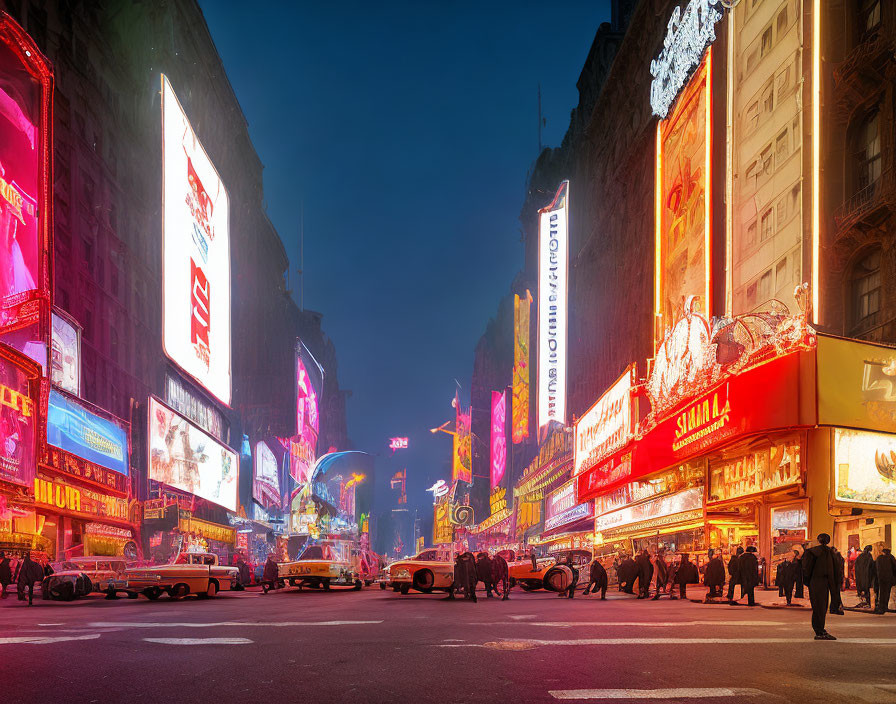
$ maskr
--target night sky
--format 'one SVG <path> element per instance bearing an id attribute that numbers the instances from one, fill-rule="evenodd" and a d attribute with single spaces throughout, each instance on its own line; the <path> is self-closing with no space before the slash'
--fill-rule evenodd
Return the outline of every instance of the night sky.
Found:
<path id="1" fill-rule="evenodd" d="M 252 4 L 230 0 L 207 0 L 200 2 L 264 167 L 267 210 L 292 259 L 291 284 L 298 302 L 300 203 L 305 209 L 304 306 L 323 313 L 323 326 L 337 347 L 340 385 L 352 392 L 348 408 L 349 433 L 356 448 L 380 455 L 378 497 L 384 498 L 390 472 L 407 465 L 409 505 L 431 515 L 431 495 L 424 490 L 444 474 L 451 447 L 450 436 L 427 431 L 454 417 L 450 403 L 458 381 L 463 401 L 468 404 L 474 347 L 522 263 L 519 217 L 527 173 L 538 152 L 537 89 L 541 83 L 544 146 L 559 146 L 578 98 L 575 85 L 599 24 L 609 20 L 609 0 L 562 2 L 268 2 Z M 410 450 L 387 460 L 389 436 L 410 436 Z"/>

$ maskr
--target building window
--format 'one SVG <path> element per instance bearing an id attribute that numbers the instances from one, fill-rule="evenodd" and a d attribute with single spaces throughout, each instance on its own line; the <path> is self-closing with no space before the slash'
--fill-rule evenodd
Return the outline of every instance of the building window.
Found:
<path id="1" fill-rule="evenodd" d="M 774 84 L 773 79 L 770 79 L 763 90 L 762 95 L 763 108 L 764 112 L 769 113 L 773 112 L 775 104 L 774 95 Z"/>
<path id="2" fill-rule="evenodd" d="M 761 241 L 765 241 L 773 236 L 774 232 L 773 217 L 773 211 L 770 207 L 763 214 L 761 218 L 760 229 L 760 235 Z"/>
<path id="3" fill-rule="evenodd" d="M 776 139 L 776 160 L 779 166 L 782 164 L 789 154 L 789 137 L 788 132 L 786 129 L 778 135 Z"/>
<path id="4" fill-rule="evenodd" d="M 755 221 L 748 226 L 747 231 L 746 243 L 747 247 L 755 245 L 756 239 L 757 225 Z"/>
<path id="5" fill-rule="evenodd" d="M 776 290 L 780 290 L 789 283 L 787 272 L 787 257 L 785 257 L 780 260 L 776 266 L 775 277 Z"/>
<path id="6" fill-rule="evenodd" d="M 760 159 L 762 166 L 762 171 L 763 175 L 771 175 L 773 168 L 773 156 L 771 144 L 760 153 Z"/>
<path id="7" fill-rule="evenodd" d="M 785 33 L 788 26 L 788 8 L 785 6 L 783 10 L 778 14 L 777 19 L 777 26 L 776 30 L 779 39 Z"/>
<path id="8" fill-rule="evenodd" d="M 749 285 L 748 284 L 746 295 L 747 308 L 751 309 L 756 306 L 757 284 L 755 282 Z"/>
<path id="9" fill-rule="evenodd" d="M 786 197 L 779 200 L 776 206 L 776 216 L 779 227 L 787 221 L 787 206 Z"/>
<path id="10" fill-rule="evenodd" d="M 876 109 L 871 115 L 867 116 L 857 132 L 857 138 L 855 156 L 857 171 L 857 192 L 875 183 L 880 178 L 881 170 L 880 113 Z"/>
<path id="11" fill-rule="evenodd" d="M 760 114 L 759 111 L 759 105 L 758 101 L 754 101 L 747 109 L 746 118 L 746 127 L 748 132 L 753 130 L 758 126 Z"/>
<path id="12" fill-rule="evenodd" d="M 761 277 L 759 283 L 759 298 L 762 303 L 767 302 L 772 296 L 772 271 L 768 269 Z"/>
<path id="13" fill-rule="evenodd" d="M 772 29 L 770 25 L 763 33 L 761 40 L 761 44 L 760 53 L 761 57 L 765 56 L 771 51 L 773 42 L 772 41 Z"/>
<path id="14" fill-rule="evenodd" d="M 881 249 L 877 248 L 861 258 L 853 267 L 850 285 L 851 293 L 852 317 L 850 328 L 850 336 L 861 337 L 869 332 L 879 323 L 881 304 Z"/>

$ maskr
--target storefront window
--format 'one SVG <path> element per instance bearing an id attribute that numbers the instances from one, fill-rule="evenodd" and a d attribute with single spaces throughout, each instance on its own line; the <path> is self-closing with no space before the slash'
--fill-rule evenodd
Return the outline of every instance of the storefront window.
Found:
<path id="1" fill-rule="evenodd" d="M 801 547 L 808 539 L 808 522 L 806 505 L 804 502 L 796 505 L 771 508 L 771 523 L 772 541 L 771 560 L 772 576 L 779 562 L 791 558 L 795 549 L 801 552 Z"/>

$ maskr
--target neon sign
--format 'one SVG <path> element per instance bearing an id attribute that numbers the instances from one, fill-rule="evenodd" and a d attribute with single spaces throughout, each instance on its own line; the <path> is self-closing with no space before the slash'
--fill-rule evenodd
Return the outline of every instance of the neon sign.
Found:
<path id="1" fill-rule="evenodd" d="M 630 440 L 633 433 L 632 392 L 635 367 L 631 367 L 575 424 L 575 456 L 573 474 L 574 476 L 597 463 Z"/>
<path id="2" fill-rule="evenodd" d="M 196 135 L 167 78 L 162 75 L 163 184 L 163 346 L 166 355 L 220 401 L 229 405 L 231 398 L 231 330 L 229 200 L 224 184 Z"/>
<path id="3" fill-rule="evenodd" d="M 675 8 L 669 21 L 662 51 L 658 57 L 651 62 L 650 73 L 654 78 L 651 84 L 650 100 L 653 113 L 662 119 L 666 117 L 670 108 L 695 67 L 699 64 L 704 51 L 715 39 L 715 25 L 723 16 L 716 6 L 720 4 L 720 0 L 690 0 L 683 13 L 680 6 Z"/>
<path id="4" fill-rule="evenodd" d="M 426 490 L 433 493 L 434 501 L 447 495 L 450 488 L 446 481 L 441 479 Z"/>
<path id="5" fill-rule="evenodd" d="M 512 442 L 517 445 L 529 436 L 530 367 L 529 362 L 530 320 L 530 310 L 532 299 L 531 294 L 527 288 L 525 299 L 514 294 L 514 356 L 512 398 Z"/>
<path id="6" fill-rule="evenodd" d="M 552 421 L 564 424 L 566 416 L 567 366 L 567 351 L 568 209 L 569 181 L 563 181 L 551 204 L 539 212 L 539 280 L 538 303 L 538 424 L 539 430 Z"/>
<path id="7" fill-rule="evenodd" d="M 409 441 L 407 437 L 394 437 L 390 439 L 389 448 L 393 451 L 401 449 L 407 449 Z"/>
<path id="8" fill-rule="evenodd" d="M 491 484 L 493 488 L 499 485 L 504 476 L 506 467 L 506 393 L 493 391 L 491 397 L 491 440 L 490 444 L 491 456 Z"/>

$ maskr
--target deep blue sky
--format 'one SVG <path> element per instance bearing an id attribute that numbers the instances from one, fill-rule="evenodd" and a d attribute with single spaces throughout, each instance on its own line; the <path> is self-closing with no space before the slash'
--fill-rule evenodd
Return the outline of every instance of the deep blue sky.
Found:
<path id="1" fill-rule="evenodd" d="M 599 24 L 609 20 L 609 0 L 467 2 L 237 2 L 233 0 L 202 0 L 201 5 L 229 77 L 247 119 L 253 143 L 264 165 L 267 209 L 293 261 L 293 275 L 299 266 L 299 202 L 305 200 L 305 306 L 323 313 L 324 329 L 338 347 L 340 385 L 352 391 L 348 409 L 349 431 L 357 449 L 386 454 L 389 436 L 409 435 L 411 448 L 399 461 L 408 464 L 410 506 L 431 507 L 431 497 L 424 491 L 441 473 L 450 453 L 450 436 L 426 432 L 454 416 L 450 404 L 457 379 L 468 404 L 474 346 L 522 263 L 519 217 L 527 171 L 537 155 L 537 88 L 541 83 L 545 146 L 559 145 L 578 99 L 575 85 Z M 379 470 L 382 475 L 396 467 L 394 459 Z"/>

